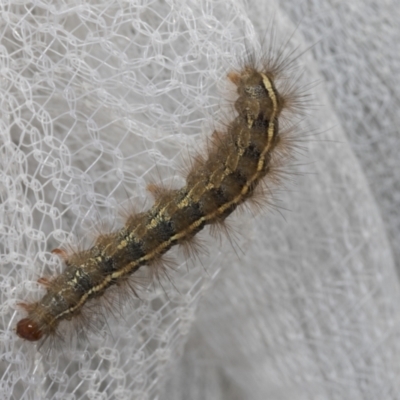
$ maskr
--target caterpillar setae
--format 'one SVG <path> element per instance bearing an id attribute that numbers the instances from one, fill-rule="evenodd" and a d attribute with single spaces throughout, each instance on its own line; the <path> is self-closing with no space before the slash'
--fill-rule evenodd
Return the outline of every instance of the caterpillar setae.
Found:
<path id="1" fill-rule="evenodd" d="M 256 199 L 255 192 L 263 186 L 259 182 L 276 183 L 281 178 L 280 169 L 285 166 L 292 153 L 292 141 L 278 125 L 283 111 L 296 109 L 298 96 L 294 85 L 289 83 L 283 72 L 288 65 L 280 56 L 272 62 L 264 62 L 262 67 L 250 56 L 240 69 L 228 73 L 228 79 L 236 86 L 238 96 L 234 105 L 236 115 L 223 132 L 213 132 L 205 157 L 197 156 L 186 178 L 186 185 L 177 190 L 168 189 L 151 186 L 156 201 L 148 211 L 130 215 L 122 229 L 99 236 L 91 248 L 71 254 L 59 249 L 53 251 L 63 257 L 66 266 L 63 273 L 51 279 L 42 278 L 38 281 L 46 286 L 46 294 L 37 302 L 20 304 L 28 315 L 17 323 L 16 332 L 18 336 L 29 341 L 45 340 L 50 337 L 62 337 L 60 322 L 82 318 L 89 319 L 92 309 L 100 299 L 109 295 L 111 286 L 128 287 L 136 294 L 135 273 L 144 266 L 148 267 L 153 277 L 159 277 L 165 270 L 161 257 L 174 245 L 190 245 L 198 232 L 208 225 L 220 225 L 239 206 L 249 200 Z M 282 87 L 278 88 L 277 82 L 281 82 Z"/>

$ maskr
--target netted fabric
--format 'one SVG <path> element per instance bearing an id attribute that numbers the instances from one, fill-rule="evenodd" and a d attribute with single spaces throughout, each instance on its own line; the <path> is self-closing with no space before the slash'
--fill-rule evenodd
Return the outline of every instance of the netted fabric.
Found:
<path id="1" fill-rule="evenodd" d="M 70 2 L 63 4 L 40 2 L 1 3 L 1 129 L 0 222 L 1 236 L 1 398 L 14 399 L 375 399 L 399 398 L 399 285 L 387 232 L 394 248 L 399 236 L 399 219 L 394 211 L 399 194 L 396 121 L 397 38 L 395 5 L 358 2 L 315 3 L 294 1 L 281 3 L 293 19 L 301 18 L 298 30 L 274 1 L 226 1 Z M 317 105 L 300 124 L 305 136 L 306 155 L 290 176 L 293 183 L 277 194 L 284 209 L 268 209 L 254 218 L 249 212 L 234 214 L 230 238 L 213 239 L 206 231 L 201 256 L 187 261 L 185 255 L 173 250 L 178 266 L 160 286 L 149 287 L 140 300 L 130 300 L 121 306 L 121 315 L 113 315 L 83 343 L 67 343 L 53 353 L 39 352 L 34 344 L 19 340 L 12 329 L 23 313 L 17 303 L 40 298 L 44 291 L 36 279 L 60 273 L 63 262 L 49 252 L 55 247 L 85 248 L 97 234 L 124 223 L 117 213 L 147 209 L 151 201 L 145 187 L 156 181 L 179 188 L 183 183 L 191 152 L 199 150 L 221 121 L 229 119 L 229 108 L 224 101 L 226 74 L 247 45 L 258 50 L 259 35 L 268 43 L 272 19 L 276 37 L 291 38 L 286 47 L 301 50 L 320 40 L 298 60 L 304 69 L 303 82 L 320 82 L 313 90 Z M 356 159 L 347 138 L 352 138 Z"/>

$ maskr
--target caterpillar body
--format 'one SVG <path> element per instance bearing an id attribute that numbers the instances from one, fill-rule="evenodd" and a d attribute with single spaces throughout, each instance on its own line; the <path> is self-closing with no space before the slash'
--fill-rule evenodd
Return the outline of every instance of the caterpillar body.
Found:
<path id="1" fill-rule="evenodd" d="M 188 245 L 206 225 L 220 225 L 234 210 L 248 199 L 254 198 L 254 193 L 263 178 L 280 179 L 276 172 L 290 154 L 290 144 L 280 132 L 278 121 L 283 109 L 290 109 L 296 94 L 287 86 L 278 92 L 275 82 L 280 71 L 281 64 L 262 69 L 249 62 L 239 70 L 228 74 L 228 78 L 237 88 L 238 97 L 235 103 L 236 116 L 223 133 L 214 132 L 206 157 L 197 157 L 186 179 L 186 185 L 177 191 L 152 187 L 156 202 L 148 211 L 131 215 L 122 229 L 99 236 L 91 248 L 69 255 L 61 250 L 54 250 L 63 257 L 66 267 L 62 274 L 50 280 L 42 278 L 38 281 L 46 286 L 46 294 L 37 302 L 20 304 L 28 314 L 16 324 L 16 332 L 18 336 L 29 341 L 45 340 L 50 337 L 61 336 L 60 322 L 76 319 L 86 313 L 85 318 L 91 317 L 85 310 L 101 298 L 107 296 L 112 286 L 127 284 L 135 293 L 135 285 L 131 280 L 140 268 L 146 265 L 152 272 L 153 276 L 159 276 L 162 256 L 174 245 Z"/>

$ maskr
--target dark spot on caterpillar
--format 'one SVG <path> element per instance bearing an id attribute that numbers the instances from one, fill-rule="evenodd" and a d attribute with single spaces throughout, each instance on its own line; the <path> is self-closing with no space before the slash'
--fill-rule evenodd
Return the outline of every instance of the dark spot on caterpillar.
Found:
<path id="1" fill-rule="evenodd" d="M 152 234 L 157 237 L 159 238 L 160 242 L 163 242 L 167 240 L 177 232 L 175 232 L 174 223 L 170 220 L 162 220 L 158 221 L 157 226 L 152 230 Z"/>

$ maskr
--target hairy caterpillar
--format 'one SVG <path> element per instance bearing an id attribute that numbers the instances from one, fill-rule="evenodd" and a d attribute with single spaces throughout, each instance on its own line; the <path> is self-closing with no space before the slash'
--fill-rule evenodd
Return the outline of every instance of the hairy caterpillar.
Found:
<path id="1" fill-rule="evenodd" d="M 237 115 L 224 132 L 214 132 L 206 157 L 197 157 L 186 179 L 186 185 L 178 190 L 170 190 L 154 187 L 150 188 L 156 198 L 155 204 L 146 212 L 131 215 L 122 229 L 98 237 L 93 247 L 70 255 L 61 250 L 54 250 L 64 258 L 66 268 L 62 274 L 50 280 L 42 278 L 38 281 L 45 285 L 47 292 L 39 302 L 20 304 L 29 314 L 17 323 L 16 332 L 19 337 L 31 341 L 35 341 L 61 335 L 59 327 L 61 322 L 75 319 L 86 313 L 85 319 L 90 318 L 86 310 L 100 298 L 106 296 L 112 286 L 126 284 L 136 294 L 134 278 L 137 271 L 143 266 L 147 265 L 153 276 L 158 277 L 163 270 L 162 257 L 174 244 L 190 245 L 196 234 L 206 226 L 221 224 L 239 205 L 253 198 L 262 178 L 268 178 L 273 182 L 281 177 L 276 172 L 290 157 L 291 144 L 280 131 L 278 122 L 284 109 L 289 110 L 296 107 L 296 95 L 291 85 L 285 85 L 278 91 L 276 81 L 282 78 L 281 73 L 285 64 L 279 58 L 259 69 L 254 61 L 250 61 L 239 71 L 229 73 L 228 78 L 237 88 L 238 97 L 235 103 Z"/>

